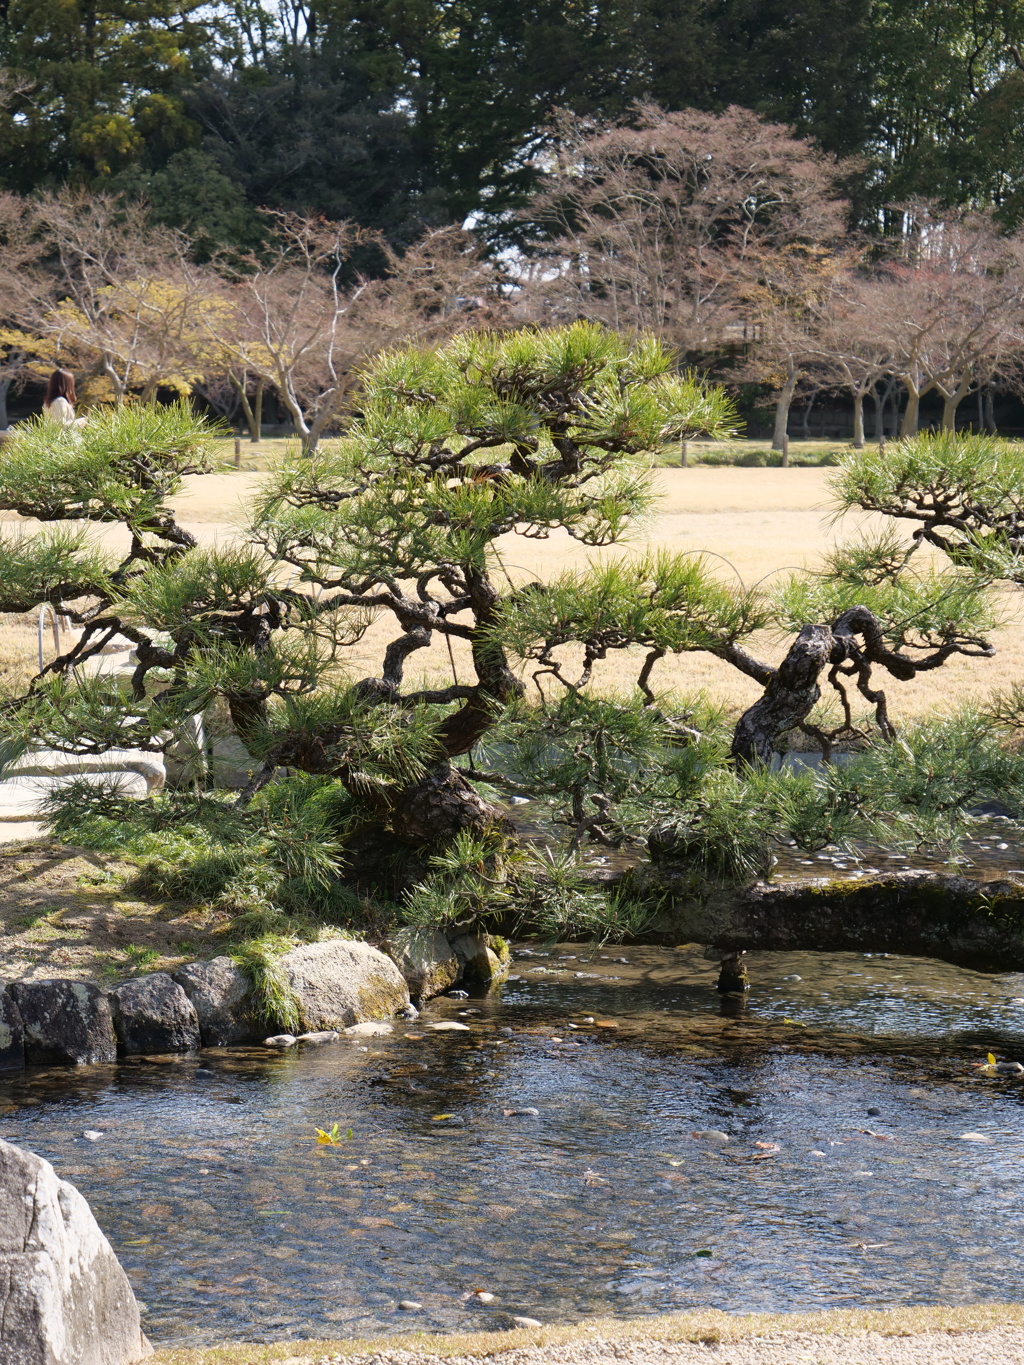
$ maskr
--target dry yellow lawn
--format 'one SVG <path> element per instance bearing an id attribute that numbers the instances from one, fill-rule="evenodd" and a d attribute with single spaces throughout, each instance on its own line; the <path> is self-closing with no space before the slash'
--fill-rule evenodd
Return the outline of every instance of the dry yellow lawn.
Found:
<path id="1" fill-rule="evenodd" d="M 831 542 L 851 533 L 871 519 L 850 515 L 837 528 L 829 525 L 828 469 L 662 468 L 656 474 L 663 500 L 656 515 L 630 543 L 603 553 L 627 556 L 648 546 L 686 553 L 708 552 L 716 557 L 723 578 L 739 578 L 748 585 L 787 570 L 813 565 Z M 1024 676 L 1024 631 L 1020 619 L 1024 597 L 1006 594 L 1008 624 L 996 635 L 998 654 L 994 660 L 956 660 L 910 684 L 888 683 L 893 714 L 906 717 L 980 696 Z M 174 504 L 181 520 L 207 544 L 233 538 L 247 497 L 264 475 L 245 469 L 192 478 Z M 753 682 L 709 655 L 696 654 L 660 661 L 653 678 L 656 688 L 690 693 L 703 689 L 735 711 L 744 708 L 759 694 Z M 539 541 L 511 535 L 499 544 L 500 557 L 511 578 L 548 577 L 593 555 L 561 532 Z M 37 647 L 35 618 L 7 619 L 0 650 L 0 687 L 4 690 L 33 670 Z M 450 681 L 453 666 L 443 641 L 412 656 L 406 675 L 410 683 Z M 394 629 L 389 620 L 380 619 L 351 655 L 354 677 L 378 671 L 382 646 Z M 596 681 L 601 690 L 615 692 L 633 686 L 641 654 L 615 655 L 598 666 Z M 754 650 L 771 663 L 780 660 L 787 646 L 781 637 L 756 640 Z M 455 646 L 455 673 L 464 681 L 469 675 L 465 646 Z M 114 545 L 120 533 L 111 530 L 104 537 Z M 47 633 L 46 648 L 52 651 L 52 637 Z"/>

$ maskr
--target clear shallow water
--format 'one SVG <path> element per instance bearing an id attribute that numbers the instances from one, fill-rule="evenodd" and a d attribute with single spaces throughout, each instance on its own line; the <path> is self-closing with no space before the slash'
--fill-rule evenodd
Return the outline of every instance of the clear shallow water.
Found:
<path id="1" fill-rule="evenodd" d="M 254 1050 L 210 1051 L 195 1059 L 26 1075 L 0 1083 L 0 1133 L 43 1154 L 88 1197 L 146 1306 L 146 1331 L 164 1344 L 487 1326 L 511 1312 L 556 1322 L 591 1313 L 637 1314 L 709 1305 L 733 1311 L 1019 1299 L 1022 1294 L 1024 1083 L 981 1075 L 971 1065 L 987 1047 L 1024 1061 L 1024 976 L 990 977 L 915 959 L 751 954 L 752 1000 L 744 1016 L 724 1019 L 714 986 L 717 967 L 696 952 L 647 948 L 592 950 L 569 947 L 520 961 L 501 1001 L 435 1001 L 420 1024 L 472 1010 L 469 1034 L 437 1034 L 402 1024 L 393 1036 L 281 1056 Z M 317 1147 L 313 1130 L 336 1122 L 354 1135 L 336 1148 Z M 423 1302 L 423 1315 L 397 1311 L 401 1297 Z M 498 1296 L 487 1308 L 466 1296 L 478 1288 Z M 691 1135 L 711 1128 L 729 1134 L 728 1144 Z M 95 1144 L 80 1137 L 87 1128 L 105 1133 Z M 539 1116 L 504 1114 L 530 1106 Z"/>

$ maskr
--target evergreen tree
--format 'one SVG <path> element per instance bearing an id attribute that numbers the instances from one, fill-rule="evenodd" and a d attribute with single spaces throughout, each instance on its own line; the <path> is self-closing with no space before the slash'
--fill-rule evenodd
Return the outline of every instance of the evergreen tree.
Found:
<path id="1" fill-rule="evenodd" d="M 120 171 L 132 165 L 160 166 L 175 152 L 196 142 L 199 131 L 184 110 L 183 97 L 197 66 L 212 51 L 216 14 L 203 0 L 138 0 L 130 5 L 96 3 L 92 0 L 11 0 L 4 8 L 0 37 L 0 63 L 17 77 L 17 89 L 0 111 L 0 184 L 20 192 L 71 182 L 101 187 Z"/>

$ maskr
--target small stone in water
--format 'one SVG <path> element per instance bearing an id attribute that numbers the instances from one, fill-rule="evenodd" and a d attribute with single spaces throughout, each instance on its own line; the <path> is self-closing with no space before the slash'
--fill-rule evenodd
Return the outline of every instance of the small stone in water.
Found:
<path id="1" fill-rule="evenodd" d="M 880 1108 L 874 1107 L 869 1107 L 866 1111 L 867 1115 L 873 1117 L 880 1116 L 881 1112 Z"/>
<path id="2" fill-rule="evenodd" d="M 782 980 L 787 981 L 792 981 L 799 982 L 803 980 L 802 976 L 795 974 L 791 974 L 793 975 L 788 975 L 782 978 Z"/>
<path id="3" fill-rule="evenodd" d="M 326 1030 L 320 1031 L 310 1032 L 297 1036 L 296 1041 L 312 1045 L 321 1045 L 336 1042 L 340 1036 L 338 1032 L 334 1030 Z"/>
<path id="4" fill-rule="evenodd" d="M 719 1130 L 698 1130 L 691 1133 L 691 1137 L 723 1144 L 731 1140 L 729 1135 Z"/>
<path id="5" fill-rule="evenodd" d="M 401 1300 L 398 1304 L 398 1309 L 405 1311 L 420 1311 L 424 1308 L 422 1304 L 413 1300 Z"/>
<path id="6" fill-rule="evenodd" d="M 539 1328 L 543 1326 L 541 1322 L 535 1319 L 524 1316 L 513 1315 L 511 1320 L 517 1328 L 526 1329 Z"/>
<path id="7" fill-rule="evenodd" d="M 468 999 L 468 992 L 461 990 L 454 990 L 447 992 L 447 997 L 454 999 Z"/>
<path id="8" fill-rule="evenodd" d="M 587 1024 L 595 1024 L 595 1019 L 591 1016 L 587 1016 L 582 1019 L 582 1023 Z M 1024 1003 L 1023 999 L 1020 1003 Z"/>
<path id="9" fill-rule="evenodd" d="M 991 1140 L 984 1134 L 973 1132 L 968 1132 L 960 1135 L 960 1139 L 966 1141 L 987 1143 Z"/>
<path id="10" fill-rule="evenodd" d="M 420 1013 L 416 1006 L 410 1003 L 400 1013 L 398 1017 L 408 1020 L 414 1020 L 418 1018 Z"/>
<path id="11" fill-rule="evenodd" d="M 496 1301 L 496 1297 L 494 1294 L 487 1291 L 480 1290 L 475 1292 L 475 1298 L 480 1302 L 486 1304 L 492 1303 Z"/>
<path id="12" fill-rule="evenodd" d="M 84 1139 L 94 1142 L 102 1139 L 104 1135 L 101 1131 L 95 1130 L 85 1130 L 82 1135 Z"/>
<path id="13" fill-rule="evenodd" d="M 505 1117 L 516 1116 L 522 1116 L 539 1117 L 539 1110 L 534 1107 L 522 1107 L 524 1108 L 508 1109 L 503 1111 Z"/>
<path id="14" fill-rule="evenodd" d="M 820 1157 L 824 1157 L 826 1154 L 825 1152 L 817 1149 L 811 1149 L 809 1154 Z"/>
<path id="15" fill-rule="evenodd" d="M 618 957 L 613 959 L 613 963 L 628 965 L 629 963 L 629 959 L 624 957 Z"/>
<path id="16" fill-rule="evenodd" d="M 1000 1074 L 1019 1074 L 1024 1073 L 1024 1067 L 1018 1062 L 1010 1061 L 1008 1062 L 1005 1061 L 1001 1062 L 997 1062 L 991 1069 Z"/>
<path id="17" fill-rule="evenodd" d="M 502 1027 L 497 1030 L 498 1034 L 503 1037 L 510 1038 L 514 1036 L 514 1033 L 512 1029 L 508 1027 Z"/>
<path id="18" fill-rule="evenodd" d="M 347 1036 L 359 1037 L 364 1036 L 378 1036 L 391 1035 L 394 1031 L 390 1023 L 368 1021 L 346 1027 L 344 1031 Z"/>
<path id="19" fill-rule="evenodd" d="M 269 1037 L 263 1040 L 264 1046 L 281 1049 L 289 1048 L 295 1045 L 297 1041 L 296 1037 L 290 1034 L 281 1034 Z"/>
<path id="20" fill-rule="evenodd" d="M 444 1022 L 433 1023 L 428 1026 L 431 1031 L 471 1031 L 468 1025 L 454 1021 L 442 1021 Z"/>

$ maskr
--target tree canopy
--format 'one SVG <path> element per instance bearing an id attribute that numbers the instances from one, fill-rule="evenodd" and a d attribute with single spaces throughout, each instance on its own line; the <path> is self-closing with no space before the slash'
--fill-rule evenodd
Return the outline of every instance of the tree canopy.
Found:
<path id="1" fill-rule="evenodd" d="M 166 222 L 218 240 L 252 246 L 253 210 L 262 207 L 353 219 L 401 246 L 424 229 L 473 216 L 501 235 L 537 185 L 557 110 L 605 121 L 621 118 L 635 101 L 655 101 L 671 112 L 745 107 L 814 141 L 825 153 L 861 159 L 851 187 L 856 218 L 871 231 L 885 225 L 884 206 L 925 194 L 945 205 L 992 206 L 1013 226 L 1023 213 L 1020 127 L 1024 114 L 1024 25 L 1019 6 L 1002 1 L 800 0 L 795 6 L 731 0 L 605 1 L 591 7 L 499 0 L 371 6 L 363 0 L 289 0 L 275 9 L 243 0 L 152 0 L 130 6 L 9 0 L 0 27 L 0 187 L 22 192 L 64 184 L 145 194 Z"/>

